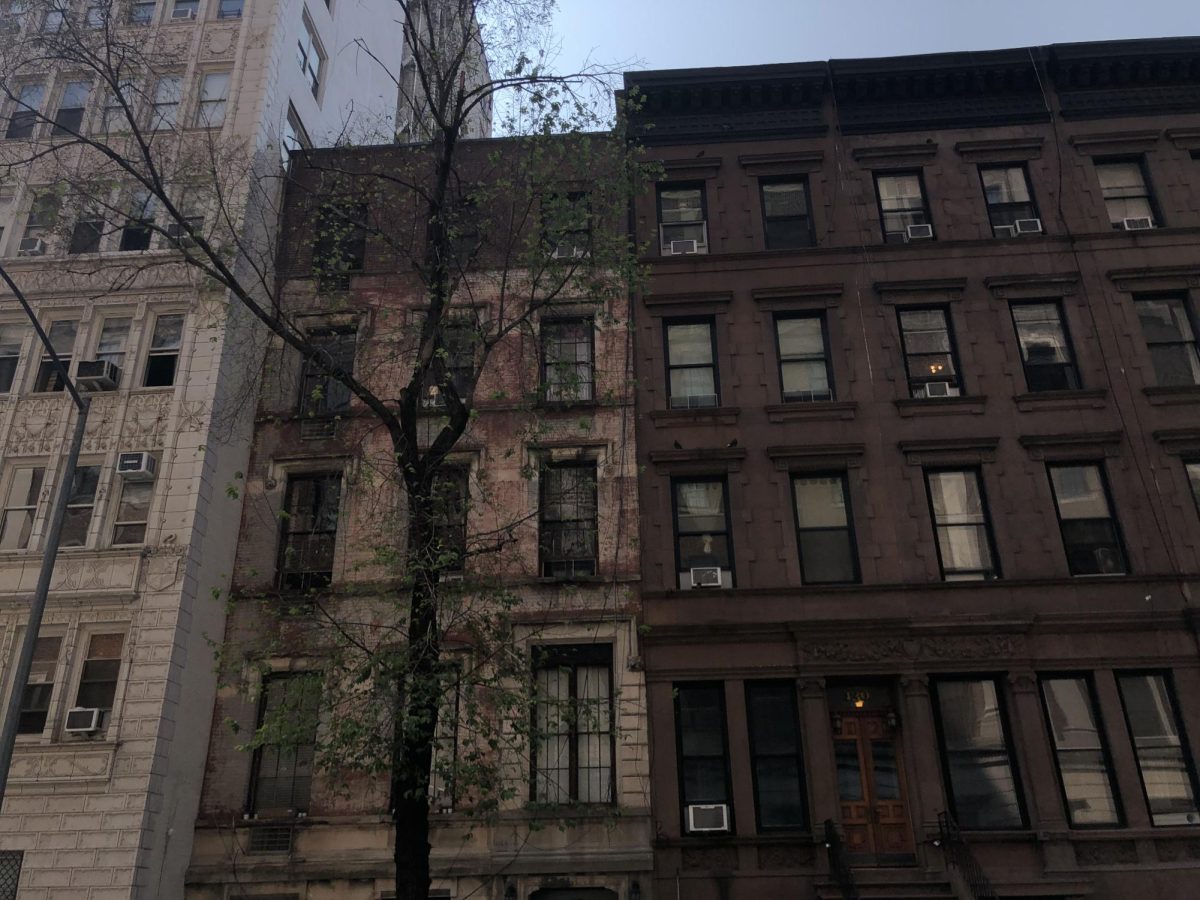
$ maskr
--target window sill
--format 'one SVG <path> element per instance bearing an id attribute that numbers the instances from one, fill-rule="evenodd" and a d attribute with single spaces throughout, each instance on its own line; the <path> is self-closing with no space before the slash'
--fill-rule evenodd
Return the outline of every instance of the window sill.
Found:
<path id="1" fill-rule="evenodd" d="M 534 407 L 543 412 L 552 413 L 558 412 L 567 413 L 579 411 L 587 411 L 596 409 L 601 405 L 596 399 L 584 400 L 560 401 L 537 400 Z"/>
<path id="2" fill-rule="evenodd" d="M 1014 396 L 1013 400 L 1019 410 L 1026 412 L 1052 410 L 1087 409 L 1087 408 L 1102 409 L 1107 405 L 1107 389 L 1073 390 L 1059 390 L 1024 393 Z"/>
<path id="3" fill-rule="evenodd" d="M 551 585 L 590 584 L 599 584 L 606 583 L 610 580 L 606 576 L 600 575 L 593 575 L 589 576 L 573 576 L 567 577 L 545 576 L 538 576 L 533 579 L 534 584 Z"/>
<path id="4" fill-rule="evenodd" d="M 686 409 L 652 410 L 648 415 L 655 427 L 661 428 L 684 427 L 695 425 L 731 425 L 736 424 L 741 408 L 724 406 L 717 407 Z"/>
<path id="5" fill-rule="evenodd" d="M 928 399 L 907 398 L 894 400 L 894 403 L 901 417 L 951 415 L 982 415 L 985 411 L 987 398 L 982 396 L 962 396 L 955 397 Z"/>
<path id="6" fill-rule="evenodd" d="M 1167 387 L 1163 386 L 1147 387 L 1142 390 L 1151 405 L 1176 405 L 1200 403 L 1200 385 L 1191 385 L 1187 386 L 1175 386 Z"/>
<path id="7" fill-rule="evenodd" d="M 768 420 L 773 423 L 783 423 L 797 421 L 824 420 L 852 420 L 856 417 L 857 405 L 856 401 L 826 401 L 804 402 L 799 401 L 777 404 L 771 404 L 764 407 Z"/>

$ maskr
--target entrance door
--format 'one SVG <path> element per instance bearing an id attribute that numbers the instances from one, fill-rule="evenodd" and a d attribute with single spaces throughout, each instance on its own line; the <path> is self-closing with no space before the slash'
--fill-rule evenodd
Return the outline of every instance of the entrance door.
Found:
<path id="1" fill-rule="evenodd" d="M 907 793 L 902 769 L 898 736 L 883 713 L 858 711 L 839 714 L 834 721 L 834 741 L 842 825 L 848 852 L 855 855 L 855 862 L 861 864 L 886 864 L 908 861 L 913 857 L 915 850 L 907 803 Z"/>

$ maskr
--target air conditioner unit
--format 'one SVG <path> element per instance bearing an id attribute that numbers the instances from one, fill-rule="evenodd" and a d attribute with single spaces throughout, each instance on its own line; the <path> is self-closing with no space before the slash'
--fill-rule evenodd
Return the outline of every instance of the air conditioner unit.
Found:
<path id="1" fill-rule="evenodd" d="M 64 724 L 63 731 L 69 734 L 88 734 L 97 732 L 100 727 L 101 710 L 97 708 L 76 707 L 68 710 Z"/>
<path id="2" fill-rule="evenodd" d="M 1027 219 L 1019 219 L 1014 222 L 1015 229 L 1017 234 L 1039 234 L 1043 233 L 1042 221 L 1038 218 L 1029 218 Z"/>
<path id="3" fill-rule="evenodd" d="M 923 385 L 924 397 L 929 398 L 940 398 L 958 396 L 958 388 L 947 382 L 929 382 Z"/>
<path id="4" fill-rule="evenodd" d="M 729 832 L 729 807 L 725 804 L 691 804 L 686 807 L 686 829 L 688 833 Z"/>
<path id="5" fill-rule="evenodd" d="M 587 253 L 586 249 L 577 246 L 568 242 L 560 242 L 555 247 L 551 256 L 556 259 L 578 259 L 586 257 Z"/>
<path id="6" fill-rule="evenodd" d="M 905 241 L 933 240 L 933 227 L 929 224 L 913 224 L 907 226 L 905 232 Z"/>
<path id="7" fill-rule="evenodd" d="M 91 360 L 89 361 L 80 361 L 77 368 L 76 381 L 81 388 L 92 391 L 109 391 L 114 390 L 118 387 L 120 379 L 120 370 L 115 364 L 106 360 Z"/>
<path id="8" fill-rule="evenodd" d="M 123 478 L 132 481 L 152 481 L 155 477 L 157 466 L 157 459 L 150 454 L 145 452 L 128 452 L 119 454 L 115 471 Z"/>
<path id="9" fill-rule="evenodd" d="M 698 253 L 699 243 L 695 240 L 671 240 L 668 246 L 668 255 L 690 255 Z"/>
<path id="10" fill-rule="evenodd" d="M 1154 229 L 1152 217 L 1129 217 L 1122 220 L 1124 230 L 1128 231 Z"/>
<path id="11" fill-rule="evenodd" d="M 995 237 L 1000 238 L 1011 238 L 1016 236 L 1017 232 L 1015 225 L 1001 225 L 999 226 L 993 226 L 993 232 Z"/>
<path id="12" fill-rule="evenodd" d="M 21 240 L 18 249 L 18 256 L 39 256 L 46 254 L 46 242 L 41 237 L 28 237 Z"/>
<path id="13" fill-rule="evenodd" d="M 177 8 L 173 10 L 171 18 L 177 20 L 186 20 L 195 19 L 197 15 L 196 9 L 192 8 Z"/>
<path id="14" fill-rule="evenodd" d="M 720 567 L 714 566 L 710 567 L 691 567 L 690 572 L 691 585 L 693 589 L 705 588 L 719 588 L 723 587 L 722 571 Z"/>

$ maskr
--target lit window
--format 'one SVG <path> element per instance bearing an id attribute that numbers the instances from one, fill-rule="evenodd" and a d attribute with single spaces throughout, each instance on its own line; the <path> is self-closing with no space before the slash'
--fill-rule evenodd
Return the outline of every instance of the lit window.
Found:
<path id="1" fill-rule="evenodd" d="M 909 387 L 911 396 L 918 399 L 958 397 L 961 393 L 956 350 L 949 322 L 949 314 L 946 308 L 904 309 L 899 311 L 899 321 Z"/>
<path id="2" fill-rule="evenodd" d="M 157 315 L 148 356 L 143 387 L 166 387 L 174 384 L 181 350 L 184 319 L 182 314 Z"/>
<path id="3" fill-rule="evenodd" d="M 23 550 L 29 546 L 40 497 L 45 471 L 43 467 L 21 467 L 13 469 L 8 483 L 3 522 L 0 528 L 0 550 Z"/>
<path id="4" fill-rule="evenodd" d="M 905 243 L 918 233 L 920 226 L 931 226 L 931 221 L 922 178 L 919 173 L 876 174 L 876 185 L 883 233 L 886 242 Z"/>
<path id="5" fill-rule="evenodd" d="M 606 804 L 614 801 L 611 645 L 589 645 L 581 647 L 535 647 L 535 685 L 534 802 L 550 804 Z"/>
<path id="6" fill-rule="evenodd" d="M 927 471 L 926 475 L 942 574 L 945 581 L 980 580 L 998 577 L 985 497 L 978 470 Z"/>
<path id="7" fill-rule="evenodd" d="M 1106 480 L 1100 466 L 1095 464 L 1059 464 L 1048 467 L 1070 573 L 1074 575 L 1107 575 L 1124 574 L 1127 570 L 1126 560 L 1111 507 Z"/>

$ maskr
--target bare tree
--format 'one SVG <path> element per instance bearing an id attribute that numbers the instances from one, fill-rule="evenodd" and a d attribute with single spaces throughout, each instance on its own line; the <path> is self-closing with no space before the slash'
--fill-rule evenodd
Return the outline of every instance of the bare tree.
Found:
<path id="1" fill-rule="evenodd" d="M 350 396 L 360 422 L 350 432 L 399 525 L 373 549 L 372 563 L 388 573 L 383 607 L 337 598 L 325 584 L 308 585 L 303 605 L 323 621 L 321 652 L 330 660 L 320 688 L 336 712 L 325 733 L 325 758 L 369 774 L 387 771 L 395 833 L 396 897 L 425 900 L 430 886 L 430 781 L 453 772 L 482 811 L 503 794 L 503 754 L 485 723 L 508 717 L 515 741 L 529 741 L 530 666 L 511 641 L 522 600 L 505 587 L 503 558 L 522 523 L 498 510 L 491 528 L 459 547 L 443 531 L 448 496 L 439 477 L 477 412 L 480 386 L 512 340 L 550 305 L 568 300 L 610 310 L 637 278 L 636 254 L 624 227 L 631 192 L 645 176 L 634 152 L 612 128 L 610 71 L 600 67 L 555 75 L 545 41 L 553 0 L 396 0 L 407 43 L 404 69 L 396 73 L 401 135 L 418 143 L 356 153 L 350 132 L 337 150 L 297 150 L 282 184 L 276 158 L 256 146 L 217 139 L 211 129 L 184 127 L 180 105 L 192 101 L 202 117 L 204 97 L 187 100 L 173 76 L 176 48 L 127 27 L 128 7 L 113 5 L 62 13 L 57 0 L 40 0 L 22 9 L 44 23 L 0 51 L 0 92 L 10 104 L 9 139 L 0 151 L 0 173 L 31 185 L 38 252 L 62 253 L 64 270 L 98 296 L 152 279 L 155 267 L 185 268 L 212 295 L 227 297 L 284 351 L 324 377 L 310 399 L 318 405 L 333 388 Z M 407 315 L 379 329 L 356 363 L 334 354 L 306 328 L 302 311 L 353 309 L 364 258 L 397 275 Z M 450 673 L 477 726 L 478 740 L 440 775 L 434 759 Z M 66 71 L 89 84 L 97 114 L 88 122 L 47 109 L 46 97 L 27 91 L 29 72 Z M 285 703 L 247 745 L 286 741 L 312 703 L 300 695 Z M 444 580 L 465 553 L 480 559 L 476 583 Z M 282 197 L 305 227 L 283 235 L 275 265 Z M 504 141 L 471 141 L 492 114 L 500 117 Z M 446 649 L 467 651 L 468 664 L 448 667 Z M 366 690 L 389 700 L 383 705 L 358 703 Z M 125 249 L 118 260 L 95 250 Z"/>

